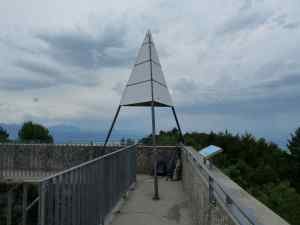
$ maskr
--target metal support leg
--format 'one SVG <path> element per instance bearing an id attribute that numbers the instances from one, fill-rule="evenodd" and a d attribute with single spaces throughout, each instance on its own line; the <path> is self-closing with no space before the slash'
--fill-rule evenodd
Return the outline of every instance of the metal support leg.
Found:
<path id="1" fill-rule="evenodd" d="M 172 105 L 171 109 L 172 107 L 172 111 L 177 125 L 178 130 L 179 130 L 180 136 L 180 140 L 183 144 L 184 142 L 184 140 L 182 132 L 180 126 L 177 116 L 175 110 L 175 109 Z"/>
<path id="2" fill-rule="evenodd" d="M 104 146 L 104 150 L 106 146 L 111 134 L 113 128 L 119 113 L 121 108 L 121 105 L 119 105 L 119 106 L 116 113 L 110 128 L 107 136 L 105 140 Z"/>
<path id="3" fill-rule="evenodd" d="M 26 225 L 27 221 L 27 212 L 26 207 L 27 209 L 28 193 L 28 186 L 25 182 L 25 184 L 23 184 L 23 195 L 22 200 L 23 198 L 22 203 L 22 225 Z"/>
<path id="4" fill-rule="evenodd" d="M 154 193 L 153 200 L 159 200 L 158 184 L 157 171 L 157 157 L 156 140 L 156 136 L 155 119 L 155 110 L 154 103 L 153 101 L 151 106 L 152 118 L 152 141 L 153 147 L 154 165 Z"/>

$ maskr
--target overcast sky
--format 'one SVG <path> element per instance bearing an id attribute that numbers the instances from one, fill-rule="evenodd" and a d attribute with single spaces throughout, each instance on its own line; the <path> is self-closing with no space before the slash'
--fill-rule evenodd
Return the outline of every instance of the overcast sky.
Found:
<path id="1" fill-rule="evenodd" d="M 26 120 L 32 120 L 49 125 L 65 124 L 79 126 L 84 129 L 95 130 L 108 129 L 114 113 L 119 103 L 122 91 L 127 81 L 138 50 L 147 30 L 151 29 L 166 79 L 184 131 L 229 130 L 235 132 L 249 131 L 257 135 L 279 139 L 286 136 L 300 125 L 300 0 L 238 0 L 152 1 L 132 0 L 128 1 L 72 0 L 25 0 L 0 0 L 0 122 L 9 123 L 20 123 Z M 122 111 L 117 127 L 121 129 L 135 129 L 150 132 L 150 110 L 130 108 Z M 158 129 L 168 129 L 175 125 L 171 112 L 165 109 L 158 112 Z"/>

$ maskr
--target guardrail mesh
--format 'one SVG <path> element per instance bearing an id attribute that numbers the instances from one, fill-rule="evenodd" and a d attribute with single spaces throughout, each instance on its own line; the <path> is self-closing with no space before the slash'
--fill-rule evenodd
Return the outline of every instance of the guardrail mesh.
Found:
<path id="1" fill-rule="evenodd" d="M 135 146 L 131 146 L 103 156 L 60 173 L 43 180 L 40 184 L 39 219 L 39 225 L 81 225 L 83 224 L 88 225 L 103 224 L 107 216 L 126 192 L 136 179 L 136 155 Z"/>

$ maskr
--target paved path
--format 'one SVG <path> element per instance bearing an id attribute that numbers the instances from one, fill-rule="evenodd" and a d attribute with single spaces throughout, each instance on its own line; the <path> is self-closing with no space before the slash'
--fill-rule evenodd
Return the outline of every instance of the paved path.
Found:
<path id="1" fill-rule="evenodd" d="M 145 175 L 138 175 L 137 180 L 137 185 L 134 191 L 130 193 L 129 198 L 125 202 L 119 213 L 115 213 L 112 225 L 191 225 L 191 218 L 187 207 L 188 203 L 182 189 L 182 182 L 166 181 L 164 177 L 159 179 L 159 185 L 160 201 L 152 201 L 153 191 L 153 178 Z"/>

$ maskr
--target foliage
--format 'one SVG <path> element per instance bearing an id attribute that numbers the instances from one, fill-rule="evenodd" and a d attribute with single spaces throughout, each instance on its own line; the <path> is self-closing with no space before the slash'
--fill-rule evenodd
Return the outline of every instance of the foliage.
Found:
<path id="1" fill-rule="evenodd" d="M 126 140 L 126 144 L 127 146 L 132 145 L 136 142 L 135 141 L 129 138 Z"/>
<path id="2" fill-rule="evenodd" d="M 298 128 L 295 132 L 294 134 L 291 134 L 291 138 L 288 141 L 288 148 L 291 154 L 295 159 L 299 161 L 300 164 L 300 128 Z"/>
<path id="3" fill-rule="evenodd" d="M 174 145 L 178 143 L 179 141 L 180 136 L 178 130 L 175 128 L 168 132 L 162 131 L 159 132 L 159 135 L 156 135 L 156 140 L 157 144 L 162 145 Z M 146 145 L 152 145 L 152 135 L 150 135 L 140 140 L 140 142 Z"/>
<path id="4" fill-rule="evenodd" d="M 125 140 L 124 136 L 120 141 L 120 145 L 125 146 L 125 145 L 130 146 L 128 145 L 132 145 L 136 142 L 132 139 L 128 138 Z"/>
<path id="5" fill-rule="evenodd" d="M 53 143 L 53 138 L 47 128 L 39 124 L 36 124 L 30 121 L 29 122 L 25 122 L 22 127 L 19 131 L 18 135 L 21 142 L 32 143 Z"/>
<path id="6" fill-rule="evenodd" d="M 8 142 L 9 140 L 9 134 L 8 133 L 4 128 L 0 127 L 0 143 L 3 142 Z"/>
<path id="7" fill-rule="evenodd" d="M 124 136 L 120 141 L 120 145 L 124 146 L 126 141 L 125 140 Z"/>
<path id="8" fill-rule="evenodd" d="M 288 141 L 288 148 L 291 154 L 293 162 L 293 169 L 292 174 L 293 179 L 291 181 L 292 185 L 296 188 L 297 192 L 300 193 L 300 128 L 299 128 L 293 133 L 295 134 L 291 134 L 291 138 Z"/>
<path id="9" fill-rule="evenodd" d="M 262 138 L 257 139 L 249 133 L 241 135 L 233 135 L 227 131 L 218 133 L 210 132 L 210 134 L 193 132 L 184 134 L 185 145 L 190 145 L 198 150 L 209 145 L 216 145 L 224 149 L 223 153 L 216 156 L 213 160 L 214 164 L 232 179 L 256 198 L 261 201 L 293 225 L 300 225 L 300 192 L 295 181 L 295 168 L 300 168 L 295 165 L 300 165 L 300 160 L 296 162 L 300 157 L 299 145 L 300 141 L 300 129 L 298 129 L 289 142 L 289 147 L 291 154 L 279 148 L 276 144 L 269 142 Z M 173 145 L 178 143 L 179 132 L 174 129 L 168 132 L 161 131 L 157 137 L 157 144 L 164 145 Z M 140 141 L 145 144 L 152 144 L 151 135 Z"/>

